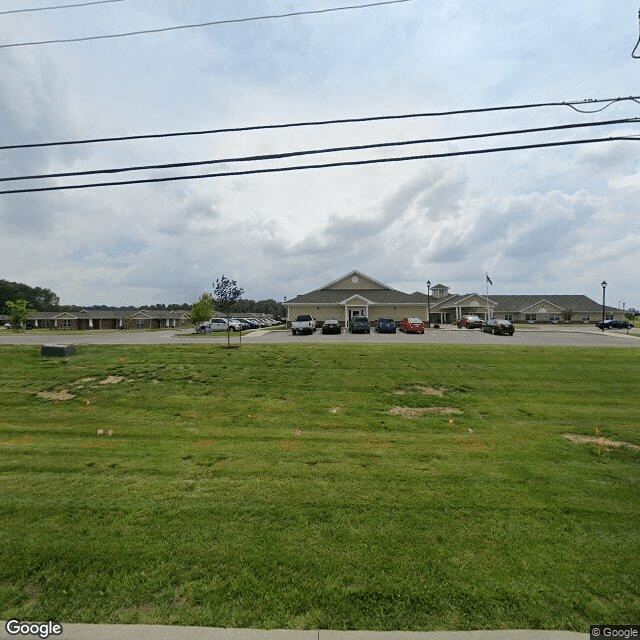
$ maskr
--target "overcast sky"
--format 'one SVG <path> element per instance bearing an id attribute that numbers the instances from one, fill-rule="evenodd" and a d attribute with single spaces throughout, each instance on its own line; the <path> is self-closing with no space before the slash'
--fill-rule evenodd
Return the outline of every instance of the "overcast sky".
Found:
<path id="1" fill-rule="evenodd" d="M 39 193 L 0 195 L 0 277 L 54 290 L 65 304 L 130 305 L 195 301 L 222 273 L 236 280 L 252 299 L 295 297 L 356 269 L 405 292 L 426 291 L 426 281 L 445 284 L 457 293 L 485 290 L 485 271 L 492 277 L 494 294 L 583 294 L 600 301 L 602 279 L 608 281 L 607 303 L 640 307 L 639 263 L 640 249 L 640 140 L 336 168 Z M 0 49 L 0 145 L 464 109 L 639 95 L 640 62 L 630 56 L 638 37 L 638 0 L 414 0 L 390 5 L 206 27 L 116 39 Z M 0 150 L 1 177 L 202 160 L 640 117 L 640 105 L 627 100 L 590 115 L 562 106 L 475 114 L 23 150 Z M 340 0 L 125 0 L 80 8 L 0 15 L 0 44 L 96 35 L 357 4 Z M 640 134 L 639 123 L 545 133 L 419 145 L 279 160 L 97 176 L 0 183 L 6 189 L 418 155 L 553 141 Z M 5 0 L 0 11 L 68 3 L 55 0 Z"/>

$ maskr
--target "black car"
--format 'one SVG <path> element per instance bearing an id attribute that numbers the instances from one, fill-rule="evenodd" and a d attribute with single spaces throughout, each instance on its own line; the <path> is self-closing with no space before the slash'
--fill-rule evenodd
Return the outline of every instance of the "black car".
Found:
<path id="1" fill-rule="evenodd" d="M 604 329 L 629 329 L 635 326 L 631 323 L 626 321 L 616 320 L 608 320 L 604 322 L 598 322 L 595 326 L 600 329 L 602 329 L 604 324 Z"/>
<path id="2" fill-rule="evenodd" d="M 482 327 L 482 331 L 490 333 L 494 335 L 498 334 L 505 335 L 514 335 L 514 327 L 512 323 L 508 320 L 497 319 L 495 318 L 491 318 L 484 323 Z"/>
<path id="3" fill-rule="evenodd" d="M 381 318 L 383 317 L 377 319 L 376 325 L 378 333 L 396 333 L 396 325 L 395 321 L 391 318 Z"/>
<path id="4" fill-rule="evenodd" d="M 353 316 L 349 321 L 349 332 L 353 333 L 357 332 L 370 333 L 370 324 L 368 318 L 365 316 Z"/>
<path id="5" fill-rule="evenodd" d="M 325 320 L 322 327 L 322 334 L 341 334 L 341 325 L 337 320 L 333 319 Z"/>

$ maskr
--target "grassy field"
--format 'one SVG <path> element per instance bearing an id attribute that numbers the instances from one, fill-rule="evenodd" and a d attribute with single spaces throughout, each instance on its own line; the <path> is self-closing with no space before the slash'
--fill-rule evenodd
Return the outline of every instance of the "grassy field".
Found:
<path id="1" fill-rule="evenodd" d="M 155 347 L 79 347 L 77 357 L 43 360 L 37 347 L 0 347 L 0 618 L 77 622 L 182 624 L 210 626 L 402 630 L 552 628 L 585 631 L 593 623 L 637 623 L 640 618 L 640 374 L 640 352 L 634 349 L 330 345 L 244 346 L 239 350 L 198 344 Z M 569 441 L 567 433 L 627 443 L 619 445 Z"/>

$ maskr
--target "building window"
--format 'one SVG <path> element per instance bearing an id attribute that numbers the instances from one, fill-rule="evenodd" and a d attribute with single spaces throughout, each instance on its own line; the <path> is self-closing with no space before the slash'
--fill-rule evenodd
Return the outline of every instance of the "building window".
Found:
<path id="1" fill-rule="evenodd" d="M 138 328 L 144 328 L 145 324 L 145 323 L 144 319 L 137 319 L 136 323 Z"/>
<path id="2" fill-rule="evenodd" d="M 535 322 L 536 320 L 536 314 L 525 314 L 525 321 L 528 322 Z"/>
<path id="3" fill-rule="evenodd" d="M 590 316 L 586 314 L 583 314 L 581 318 L 581 319 L 583 323 L 587 323 L 590 322 Z"/>
<path id="4" fill-rule="evenodd" d="M 68 319 L 66 319 L 62 321 L 62 324 L 63 328 L 71 328 L 71 321 Z"/>
<path id="5" fill-rule="evenodd" d="M 549 316 L 549 322 L 553 323 L 557 323 L 560 322 L 560 316 L 558 315 L 553 315 L 553 314 Z"/>
<path id="6" fill-rule="evenodd" d="M 514 314 L 510 313 L 505 313 L 504 317 L 505 319 L 513 322 L 514 320 Z"/>

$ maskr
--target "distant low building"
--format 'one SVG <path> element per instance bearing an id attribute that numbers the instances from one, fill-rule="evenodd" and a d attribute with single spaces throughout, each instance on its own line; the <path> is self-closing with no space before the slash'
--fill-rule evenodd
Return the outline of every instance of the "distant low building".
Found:
<path id="1" fill-rule="evenodd" d="M 145 328 L 150 329 L 172 328 L 182 326 L 189 322 L 189 312 L 185 310 L 174 311 L 147 310 L 143 309 L 138 311 L 124 310 L 93 310 L 50 312 L 35 312 L 27 319 L 26 328 L 71 329 L 87 330 L 108 329 Z"/>
<path id="2" fill-rule="evenodd" d="M 289 322 L 298 315 L 310 314 L 320 321 L 333 318 L 345 325 L 353 315 L 365 315 L 374 320 L 380 317 L 390 317 L 397 321 L 407 317 L 417 317 L 427 320 L 430 312 L 430 323 L 453 323 L 464 315 L 478 315 L 484 318 L 488 316 L 524 323 L 594 323 L 602 319 L 602 305 L 583 295 L 486 295 L 477 293 L 451 294 L 447 285 L 437 284 L 432 287 L 430 298 L 424 292 L 404 293 L 393 288 L 355 270 L 309 293 L 300 294 L 285 303 Z M 624 319 L 623 310 L 607 306 L 605 310 L 605 319 Z"/>

